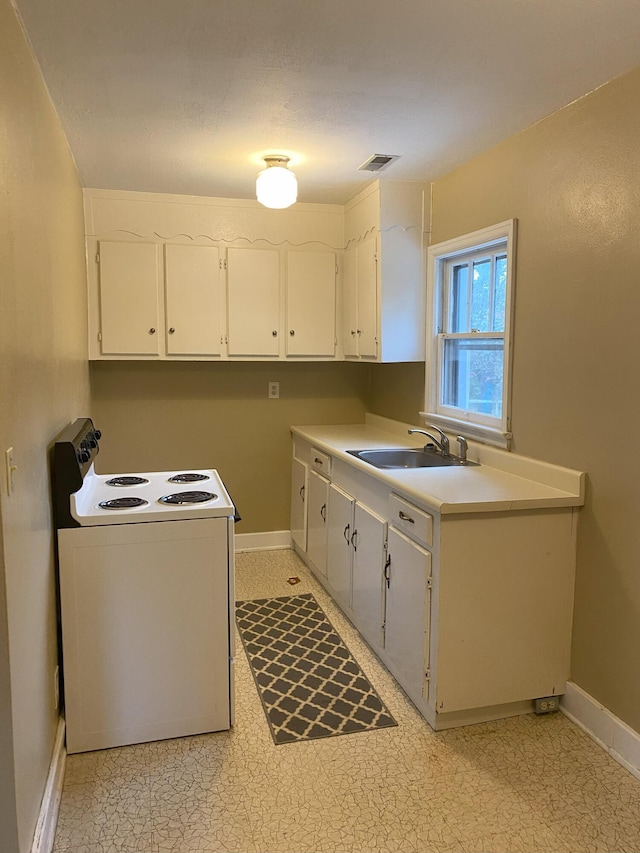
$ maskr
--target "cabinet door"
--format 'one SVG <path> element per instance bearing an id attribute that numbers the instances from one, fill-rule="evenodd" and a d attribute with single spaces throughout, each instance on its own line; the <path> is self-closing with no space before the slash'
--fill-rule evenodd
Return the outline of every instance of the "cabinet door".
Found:
<path id="1" fill-rule="evenodd" d="M 377 333 L 377 279 L 376 238 L 372 237 L 358 245 L 358 276 L 357 313 L 358 323 L 357 332 L 359 357 L 376 358 L 378 354 Z"/>
<path id="2" fill-rule="evenodd" d="M 217 247 L 165 244 L 165 266 L 167 355 L 221 355 L 221 322 L 219 276 L 219 255 Z"/>
<path id="3" fill-rule="evenodd" d="M 291 507 L 291 517 L 290 526 L 292 539 L 304 553 L 307 549 L 307 515 L 308 465 L 295 457 L 292 461 L 292 484 Z"/>
<path id="4" fill-rule="evenodd" d="M 357 322 L 357 246 L 353 246 L 345 251 L 343 259 L 342 300 L 342 334 L 344 353 L 345 357 L 358 357 Z"/>
<path id="5" fill-rule="evenodd" d="M 101 351 L 103 355 L 160 355 L 159 317 L 159 300 L 160 288 L 158 247 L 154 243 L 134 242 L 100 241 L 98 245 L 99 265 L 101 332 Z"/>
<path id="6" fill-rule="evenodd" d="M 395 668 L 396 677 L 414 697 L 422 697 L 429 660 L 431 554 L 390 526 L 388 533 L 388 561 L 385 570 L 386 601 L 385 624 L 385 652 Z"/>
<path id="7" fill-rule="evenodd" d="M 335 338 L 336 264 L 335 253 L 316 251 L 311 252 L 289 251 L 287 257 L 286 321 L 286 347 L 288 356 L 335 356 Z"/>
<path id="8" fill-rule="evenodd" d="M 228 292 L 228 352 L 229 356 L 266 357 L 279 355 L 279 253 L 275 250 L 230 248 L 228 252 Z"/>
<path id="9" fill-rule="evenodd" d="M 355 499 L 331 483 L 329 491 L 327 574 L 327 580 L 333 596 L 345 608 L 351 608 L 352 554 L 351 536 L 353 531 L 353 519 Z"/>
<path id="10" fill-rule="evenodd" d="M 369 643 L 377 647 L 381 646 L 383 618 L 383 573 L 387 523 L 379 516 L 358 501 L 355 506 L 353 542 L 353 577 L 352 608 L 354 619 L 358 628 Z"/>
<path id="11" fill-rule="evenodd" d="M 327 518 L 329 487 L 329 481 L 311 469 L 309 473 L 309 494 L 307 524 L 307 554 L 308 558 L 318 572 L 325 577 L 327 573 Z"/>

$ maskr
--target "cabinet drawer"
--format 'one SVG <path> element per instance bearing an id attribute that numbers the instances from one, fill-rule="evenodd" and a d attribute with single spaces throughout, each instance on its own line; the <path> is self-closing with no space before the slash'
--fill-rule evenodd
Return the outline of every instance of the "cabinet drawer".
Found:
<path id="1" fill-rule="evenodd" d="M 310 463 L 312 468 L 328 477 L 330 476 L 331 470 L 331 457 L 325 453 L 313 447 L 312 446 L 310 454 Z"/>
<path id="2" fill-rule="evenodd" d="M 391 493 L 389 498 L 390 520 L 395 527 L 417 542 L 431 546 L 433 538 L 433 519 L 430 514 L 397 495 Z"/>

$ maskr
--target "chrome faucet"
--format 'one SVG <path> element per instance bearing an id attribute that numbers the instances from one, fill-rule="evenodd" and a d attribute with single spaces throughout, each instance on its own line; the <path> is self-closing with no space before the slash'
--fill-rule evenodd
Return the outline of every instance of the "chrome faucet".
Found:
<path id="1" fill-rule="evenodd" d="M 441 438 L 436 438 L 431 432 L 417 428 L 408 430 L 409 434 L 419 433 L 428 437 L 437 447 L 443 457 L 450 457 L 450 445 L 449 440 L 445 433 L 438 427 L 432 424 L 429 424 L 430 429 L 436 430 Z"/>

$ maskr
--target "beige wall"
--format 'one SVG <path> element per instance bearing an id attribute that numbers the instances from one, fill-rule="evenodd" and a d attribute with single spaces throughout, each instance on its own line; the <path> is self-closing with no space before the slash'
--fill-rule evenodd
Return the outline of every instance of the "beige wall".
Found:
<path id="1" fill-rule="evenodd" d="M 640 456 L 635 435 L 640 416 L 638 322 L 640 314 L 640 68 L 576 102 L 434 183 L 432 238 L 433 244 L 515 216 L 518 220 L 513 406 L 514 449 L 521 453 L 589 472 L 587 500 L 580 517 L 572 663 L 572 679 L 636 730 L 640 731 L 640 542 L 637 517 L 640 506 Z M 373 367 L 372 404 L 378 413 L 395 418 L 395 409 L 380 383 L 385 378 Z M 400 384 L 411 401 L 421 394 L 420 378 L 409 368 L 401 367 Z"/>
<path id="2" fill-rule="evenodd" d="M 289 529 L 291 449 L 290 424 L 362 422 L 365 414 L 369 366 L 365 364 L 325 363 L 203 363 L 93 362 L 90 370 L 95 421 L 103 433 L 97 467 L 100 473 L 217 467 L 244 520 L 236 526 L 238 534 Z M 280 381 L 280 400 L 267 399 L 267 385 L 270 380 Z"/>
<path id="3" fill-rule="evenodd" d="M 57 658 L 54 569 L 47 451 L 53 437 L 69 420 L 88 411 L 89 387 L 86 360 L 86 309 L 81 189 L 69 150 L 9 0 L 0 0 L 0 450 L 2 454 L 0 579 L 7 597 L 0 595 L 0 747 L 0 849 L 5 853 L 29 851 L 50 761 L 57 719 L 54 707 L 54 670 Z M 4 450 L 11 445 L 15 450 L 16 488 L 12 498 L 5 493 Z"/>
<path id="4" fill-rule="evenodd" d="M 417 414 L 424 409 L 424 394 L 425 366 L 423 362 L 418 363 L 374 364 L 370 367 L 371 375 L 368 404 L 370 412 L 407 423 L 424 426 L 424 420 Z"/>

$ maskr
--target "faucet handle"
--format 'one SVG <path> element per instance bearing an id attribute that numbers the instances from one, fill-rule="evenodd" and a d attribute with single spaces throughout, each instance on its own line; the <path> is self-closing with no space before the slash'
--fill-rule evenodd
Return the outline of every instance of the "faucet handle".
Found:
<path id="1" fill-rule="evenodd" d="M 443 456 L 449 456 L 449 440 L 447 436 L 444 431 L 434 424 L 428 424 L 429 428 L 435 430 L 439 435 L 441 439 L 442 451 Z"/>

